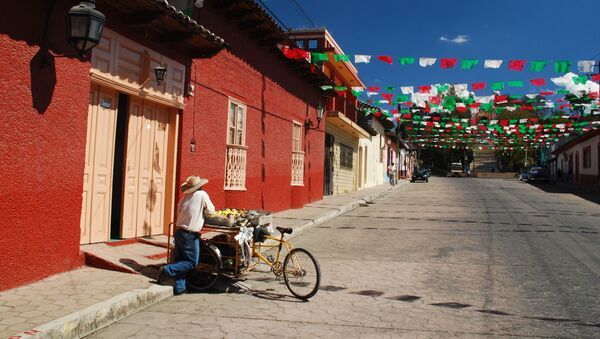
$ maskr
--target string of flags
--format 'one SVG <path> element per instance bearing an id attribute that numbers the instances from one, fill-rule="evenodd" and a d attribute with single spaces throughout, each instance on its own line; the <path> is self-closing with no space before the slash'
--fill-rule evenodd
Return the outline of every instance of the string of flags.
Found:
<path id="1" fill-rule="evenodd" d="M 320 87 L 324 91 L 332 90 L 344 92 L 343 91 L 351 90 L 355 96 L 359 96 L 364 92 L 369 96 L 377 95 L 382 91 L 393 93 L 399 89 L 404 95 L 419 93 L 430 93 L 434 86 L 430 85 L 410 86 L 367 86 L 366 89 L 361 87 L 353 87 L 324 85 Z M 502 91 L 508 88 L 523 88 L 526 82 L 522 80 L 510 80 L 508 81 L 476 82 L 470 84 L 470 89 L 475 92 L 488 88 L 494 91 Z M 584 85 L 589 81 L 600 82 L 600 74 L 590 75 L 578 75 L 571 73 L 570 81 L 575 85 Z M 548 80 L 557 85 L 563 82 L 564 78 L 537 78 L 528 80 L 530 84 L 537 87 L 545 86 L 549 84 Z M 451 84 L 458 93 L 469 89 L 469 84 Z M 567 94 L 571 92 L 564 90 L 558 90 L 554 94 Z M 552 93 L 546 94 L 551 95 Z"/>
<path id="2" fill-rule="evenodd" d="M 531 61 L 519 59 L 506 60 L 500 59 L 484 59 L 486 60 L 474 59 L 440 58 L 422 57 L 418 58 L 414 57 L 395 57 L 388 55 L 376 55 L 374 59 L 390 65 L 396 64 L 403 66 L 418 65 L 423 68 L 431 67 L 437 64 L 443 69 L 459 68 L 465 70 L 473 70 L 477 65 L 482 65 L 484 69 L 500 69 L 504 64 L 509 71 L 522 71 L 527 69 L 533 72 L 543 72 L 550 64 L 555 73 L 566 73 L 570 72 L 573 65 L 577 65 L 577 70 L 581 73 L 592 73 L 598 64 L 595 60 L 579 60 L 575 62 L 570 60 L 531 60 Z M 291 59 L 304 59 L 311 63 L 328 62 L 349 62 L 352 60 L 357 64 L 363 63 L 367 64 L 372 61 L 373 55 L 356 54 L 352 59 L 352 55 L 343 54 L 311 52 L 299 48 L 288 46 L 280 46 L 281 50 L 284 55 Z"/>

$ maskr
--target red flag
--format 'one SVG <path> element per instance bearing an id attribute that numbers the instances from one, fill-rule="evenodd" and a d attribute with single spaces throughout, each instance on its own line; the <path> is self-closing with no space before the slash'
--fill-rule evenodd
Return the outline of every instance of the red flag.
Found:
<path id="1" fill-rule="evenodd" d="M 533 106 L 528 105 L 524 105 L 523 107 L 522 105 L 522 109 L 530 111 L 533 111 L 534 110 Z"/>
<path id="2" fill-rule="evenodd" d="M 432 119 L 435 121 L 440 121 L 441 118 L 438 116 L 434 116 Z"/>
<path id="3" fill-rule="evenodd" d="M 336 91 L 338 95 L 338 96 L 342 96 L 343 97 L 346 93 L 346 91 L 344 90 L 336 90 Z"/>
<path id="4" fill-rule="evenodd" d="M 473 91 L 485 89 L 486 85 L 486 83 L 484 82 L 481 82 L 477 83 L 472 83 L 472 89 Z"/>
<path id="5" fill-rule="evenodd" d="M 488 128 L 484 125 L 479 125 L 478 128 L 483 131 L 486 131 L 487 129 Z"/>
<path id="6" fill-rule="evenodd" d="M 387 56 L 381 55 L 382 56 L 377 56 L 377 60 L 378 59 L 389 64 L 392 64 L 393 62 L 393 58 L 391 56 Z"/>
<path id="7" fill-rule="evenodd" d="M 592 80 L 595 81 L 600 81 L 600 74 L 594 74 L 596 75 L 592 75 Z"/>
<path id="8" fill-rule="evenodd" d="M 299 60 L 306 59 L 310 57 L 310 52 L 302 50 L 302 49 L 290 47 L 288 46 L 283 46 L 281 50 L 282 52 L 287 58 Z"/>
<path id="9" fill-rule="evenodd" d="M 443 58 L 440 60 L 440 64 L 441 68 L 447 69 L 448 68 L 452 68 L 456 65 L 457 61 L 457 59 L 451 58 Z"/>
<path id="10" fill-rule="evenodd" d="M 431 110 L 431 109 L 428 103 L 426 101 L 426 107 L 425 105 L 424 111 L 425 113 L 429 113 Z"/>
<path id="11" fill-rule="evenodd" d="M 533 79 L 529 81 L 535 86 L 544 86 L 546 83 L 545 79 Z"/>
<path id="12" fill-rule="evenodd" d="M 406 119 L 412 119 L 412 115 L 410 114 L 403 114 L 403 115 L 402 117 Z"/>
<path id="13" fill-rule="evenodd" d="M 554 92 L 552 91 L 546 91 L 544 92 L 540 92 L 540 94 L 538 95 L 543 96 L 549 96 L 554 94 Z"/>
<path id="14" fill-rule="evenodd" d="M 433 96 L 430 98 L 430 102 L 434 104 L 439 105 L 441 102 L 441 98 L 438 96 Z"/>
<path id="15" fill-rule="evenodd" d="M 385 93 L 381 94 L 381 96 L 385 99 L 389 101 L 391 101 L 393 97 L 393 94 Z"/>
<path id="16" fill-rule="evenodd" d="M 504 127 L 509 125 L 509 120 L 499 120 L 499 124 Z"/>
<path id="17" fill-rule="evenodd" d="M 429 93 L 431 89 L 431 86 L 429 85 L 425 86 L 418 86 L 418 89 L 420 93 Z"/>
<path id="18" fill-rule="evenodd" d="M 398 114 L 399 112 L 400 111 L 396 109 L 392 109 L 391 112 L 393 114 Z"/>
<path id="19" fill-rule="evenodd" d="M 597 92 L 590 92 L 588 96 L 589 96 L 590 99 L 597 99 L 599 97 L 599 93 Z"/>
<path id="20" fill-rule="evenodd" d="M 377 113 L 376 111 L 373 115 L 376 117 L 380 117 L 382 114 L 379 110 Z"/>
<path id="21" fill-rule="evenodd" d="M 510 59 L 508 68 L 509 70 L 522 71 L 526 62 L 525 60 L 511 60 Z"/>
<path id="22" fill-rule="evenodd" d="M 536 123 L 539 121 L 539 118 L 529 118 L 530 122 L 535 124 Z"/>
<path id="23" fill-rule="evenodd" d="M 462 106 L 458 106 L 456 107 L 457 111 L 458 111 L 462 113 L 466 112 L 467 108 L 468 107 Z"/>
<path id="24" fill-rule="evenodd" d="M 368 91 L 374 92 L 378 92 L 380 91 L 380 87 L 378 86 L 371 86 L 367 87 Z"/>
<path id="25" fill-rule="evenodd" d="M 494 102 L 499 103 L 497 102 L 502 102 L 507 101 L 508 97 L 507 95 L 496 95 L 494 98 Z"/>
<path id="26" fill-rule="evenodd" d="M 413 105 L 413 103 L 411 102 L 405 102 L 401 104 L 408 107 L 412 107 Z"/>
<path id="27" fill-rule="evenodd" d="M 478 102 L 477 102 L 470 104 L 469 107 L 472 108 L 480 108 L 480 105 L 482 105 Z M 472 122 L 473 124 L 473 121 Z"/>

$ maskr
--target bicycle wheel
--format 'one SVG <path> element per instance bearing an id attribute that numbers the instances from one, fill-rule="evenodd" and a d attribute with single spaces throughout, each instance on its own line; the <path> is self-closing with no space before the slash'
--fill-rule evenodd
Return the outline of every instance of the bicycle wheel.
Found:
<path id="1" fill-rule="evenodd" d="M 222 269 L 222 262 L 220 256 L 215 249 L 201 242 L 200 258 L 198 264 L 195 268 L 186 275 L 187 284 L 189 288 L 195 291 L 204 291 L 213 287 L 218 280 Z"/>
<path id="2" fill-rule="evenodd" d="M 299 299 L 306 300 L 312 297 L 317 293 L 320 283 L 320 268 L 314 256 L 307 250 L 300 248 L 292 249 L 285 258 L 283 266 L 283 274 L 286 286 L 293 295 Z"/>

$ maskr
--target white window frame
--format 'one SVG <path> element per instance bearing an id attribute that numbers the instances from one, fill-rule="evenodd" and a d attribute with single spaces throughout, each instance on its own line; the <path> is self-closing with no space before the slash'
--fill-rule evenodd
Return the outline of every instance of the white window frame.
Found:
<path id="1" fill-rule="evenodd" d="M 303 141 L 302 137 L 303 135 L 303 127 L 302 123 L 293 120 L 292 131 L 292 148 L 291 171 L 291 186 L 304 186 L 304 160 Z"/>
<path id="2" fill-rule="evenodd" d="M 227 108 L 227 122 L 225 168 L 224 183 L 224 190 L 230 190 L 245 191 L 247 161 L 247 148 L 246 143 L 247 123 L 247 107 L 244 103 L 229 97 Z M 240 128 L 239 122 L 239 109 L 243 108 L 242 117 L 242 124 Z M 235 105 L 235 112 L 233 117 L 235 121 L 231 121 L 231 115 L 232 105 Z M 241 129 L 241 141 L 238 137 Z M 233 129 L 233 135 L 230 139 L 232 127 Z"/>

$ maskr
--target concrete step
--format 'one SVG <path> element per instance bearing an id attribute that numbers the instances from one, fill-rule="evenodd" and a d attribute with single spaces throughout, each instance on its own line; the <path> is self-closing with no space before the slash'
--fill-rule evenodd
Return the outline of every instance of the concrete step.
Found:
<path id="1" fill-rule="evenodd" d="M 84 245 L 81 248 L 85 255 L 86 265 L 99 268 L 135 274 L 141 274 L 152 278 L 156 276 L 156 272 L 160 266 L 166 263 L 167 255 L 167 236 L 161 236 L 133 239 L 113 242 Z"/>
<path id="2" fill-rule="evenodd" d="M 475 171 L 472 175 L 478 178 L 493 179 L 516 179 L 517 177 L 517 173 L 515 172 L 491 172 L 487 171 L 483 172 L 479 172 Z"/>

